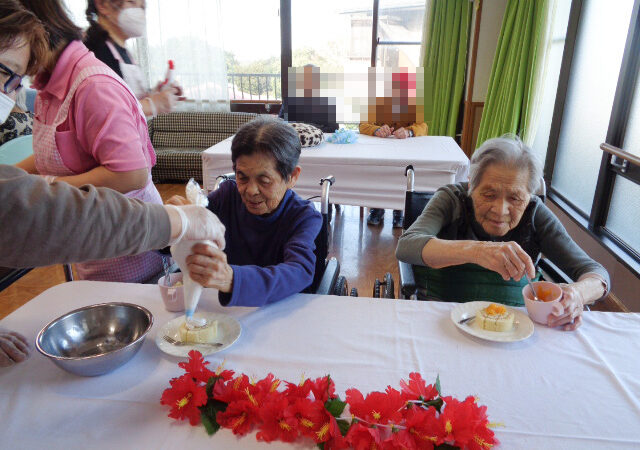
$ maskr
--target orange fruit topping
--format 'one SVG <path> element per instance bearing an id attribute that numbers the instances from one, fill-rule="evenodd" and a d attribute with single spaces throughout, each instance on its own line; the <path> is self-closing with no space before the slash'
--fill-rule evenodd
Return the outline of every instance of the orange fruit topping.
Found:
<path id="1" fill-rule="evenodd" d="M 500 315 L 506 313 L 506 307 L 502 305 L 494 304 L 490 304 L 485 310 L 488 315 Z"/>

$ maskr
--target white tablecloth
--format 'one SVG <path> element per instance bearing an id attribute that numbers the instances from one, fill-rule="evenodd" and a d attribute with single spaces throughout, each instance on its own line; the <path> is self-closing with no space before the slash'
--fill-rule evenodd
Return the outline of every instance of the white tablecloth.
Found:
<path id="1" fill-rule="evenodd" d="M 489 420 L 505 424 L 495 430 L 505 449 L 611 449 L 640 448 L 640 314 L 585 312 L 585 323 L 577 332 L 569 333 L 536 325 L 534 334 L 526 341 L 504 344 L 488 342 L 464 334 L 450 321 L 449 313 L 456 304 L 309 295 L 300 294 L 260 310 L 245 308 L 222 308 L 206 294 L 201 303 L 202 310 L 223 310 L 239 319 L 243 327 L 240 339 L 226 351 L 206 358 L 215 366 L 226 358 L 226 367 L 261 378 L 270 372 L 288 381 L 331 374 L 341 397 L 350 386 L 365 392 L 395 386 L 412 371 L 418 371 L 429 381 L 440 375 L 443 393 L 463 399 L 467 395 L 477 395 L 480 403 L 488 406 Z M 283 443 L 259 444 L 253 434 L 237 440 L 228 429 L 208 438 L 202 426 L 197 427 L 165 417 L 169 411 L 158 402 L 171 377 L 182 375 L 176 359 L 161 352 L 153 342 L 159 327 L 179 314 L 164 311 L 157 286 L 79 281 L 53 287 L 1 321 L 0 326 L 20 331 L 33 340 L 40 329 L 52 319 L 80 306 L 107 301 L 126 301 L 146 306 L 154 315 L 154 326 L 139 353 L 128 363 L 110 374 L 92 379 L 67 374 L 37 352 L 26 362 L 0 372 L 0 448 L 151 448 L 284 449 L 297 448 Z"/>
<path id="2" fill-rule="evenodd" d="M 405 167 L 411 163 L 415 168 L 415 190 L 434 190 L 444 185 L 468 180 L 469 160 L 452 138 L 443 136 L 427 136 L 400 140 L 393 138 L 384 139 L 360 134 L 355 144 L 333 144 L 325 142 L 315 147 L 303 148 L 299 163 L 303 170 L 294 190 L 303 198 L 320 195 L 319 179 L 331 175 L 336 176 L 336 182 L 331 189 L 331 202 L 340 204 L 393 209 L 403 209 L 406 186 Z M 231 150 L 231 137 L 202 152 L 204 187 L 210 191 L 214 189 L 216 176 L 232 171 Z"/>

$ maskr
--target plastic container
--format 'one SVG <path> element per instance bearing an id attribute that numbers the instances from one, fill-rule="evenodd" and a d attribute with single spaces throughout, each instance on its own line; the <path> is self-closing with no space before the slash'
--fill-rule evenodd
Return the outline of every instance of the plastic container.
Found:
<path id="1" fill-rule="evenodd" d="M 165 275 L 158 280 L 158 284 L 165 307 L 166 310 L 172 312 L 181 312 L 185 310 L 184 295 L 184 288 L 182 284 L 183 278 L 183 273 L 175 273 L 170 275 L 172 286 L 166 284 Z M 177 282 L 180 285 L 176 286 Z"/>

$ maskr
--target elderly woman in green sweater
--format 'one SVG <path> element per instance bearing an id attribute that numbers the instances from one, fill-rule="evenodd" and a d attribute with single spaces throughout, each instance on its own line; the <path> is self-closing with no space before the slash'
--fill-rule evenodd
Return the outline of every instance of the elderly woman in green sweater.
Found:
<path id="1" fill-rule="evenodd" d="M 400 238 L 396 252 L 397 259 L 413 264 L 417 284 L 422 287 L 421 294 L 427 299 L 462 302 L 480 300 L 489 300 L 516 306 L 523 305 L 521 290 L 527 281 L 525 275 L 536 279 L 536 265 L 542 253 L 576 282 L 561 285 L 564 296 L 547 320 L 550 326 L 562 326 L 566 330 L 573 330 L 581 324 L 583 307 L 605 296 L 608 292 L 609 276 L 606 270 L 586 254 L 570 237 L 560 222 L 536 194 L 541 182 L 541 167 L 529 148 L 516 137 L 504 136 L 486 141 L 474 154 L 471 161 L 469 182 L 444 186 L 438 190 L 415 222 Z"/>

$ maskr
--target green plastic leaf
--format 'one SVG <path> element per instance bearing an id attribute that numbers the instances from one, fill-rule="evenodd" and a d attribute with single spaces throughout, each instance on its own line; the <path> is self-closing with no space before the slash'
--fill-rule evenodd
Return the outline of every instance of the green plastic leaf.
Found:
<path id="1" fill-rule="evenodd" d="M 213 435 L 219 430 L 220 426 L 217 422 L 216 416 L 217 412 L 221 411 L 225 411 L 228 405 L 225 403 L 218 400 L 214 400 L 210 399 L 207 403 L 199 408 L 201 412 L 201 420 L 206 430 L 209 435 Z"/>
<path id="2" fill-rule="evenodd" d="M 321 443 L 317 443 L 317 447 L 322 450 L 324 450 L 324 445 L 325 443 L 323 442 Z"/>
<path id="3" fill-rule="evenodd" d="M 339 428 L 342 435 L 342 436 L 346 436 L 346 435 L 349 430 L 351 426 L 351 422 L 345 419 L 337 419 L 337 423 Z"/>
<path id="4" fill-rule="evenodd" d="M 220 377 L 218 376 L 211 376 L 207 382 L 205 389 L 206 389 L 206 393 L 208 398 L 213 398 L 213 389 L 215 385 L 215 384 Z"/>
<path id="5" fill-rule="evenodd" d="M 337 418 L 341 415 L 345 408 L 346 402 L 341 401 L 338 397 L 334 399 L 330 399 L 325 402 L 325 407 L 330 414 Z"/>
<path id="6" fill-rule="evenodd" d="M 442 395 L 441 392 L 441 387 L 439 375 L 438 373 L 436 380 L 435 387 L 437 391 L 440 396 Z"/>
<path id="7" fill-rule="evenodd" d="M 444 402 L 441 397 L 436 399 L 425 402 L 422 403 L 423 406 L 427 407 L 427 408 L 432 406 L 435 407 L 439 414 L 441 411 L 441 409 L 444 403 Z"/>

